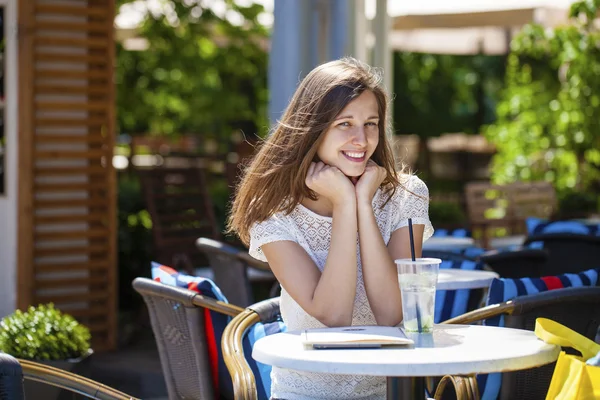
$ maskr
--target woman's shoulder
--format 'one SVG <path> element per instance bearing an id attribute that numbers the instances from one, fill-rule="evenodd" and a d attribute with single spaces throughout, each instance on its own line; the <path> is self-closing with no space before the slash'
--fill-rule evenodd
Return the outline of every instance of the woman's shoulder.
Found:
<path id="1" fill-rule="evenodd" d="M 399 177 L 399 184 L 396 186 L 395 197 L 406 198 L 410 197 L 409 195 L 428 198 L 429 196 L 429 191 L 427 186 L 424 181 L 414 174 L 403 173 Z"/>

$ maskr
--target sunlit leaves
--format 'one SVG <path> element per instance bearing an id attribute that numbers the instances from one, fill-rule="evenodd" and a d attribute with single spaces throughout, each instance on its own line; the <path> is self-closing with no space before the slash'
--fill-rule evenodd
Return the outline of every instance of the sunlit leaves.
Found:
<path id="1" fill-rule="evenodd" d="M 553 29 L 546 29 L 537 25 L 527 25 L 513 40 L 507 66 L 506 85 L 497 108 L 498 121 L 486 129 L 486 135 L 499 149 L 493 161 L 493 177 L 496 182 L 504 183 L 519 180 L 547 180 L 553 182 L 559 191 L 572 188 L 591 189 L 600 187 L 598 179 L 600 160 L 591 149 L 600 148 L 600 101 L 598 95 L 600 91 L 600 36 L 597 28 L 587 22 L 587 16 L 595 15 L 600 0 L 589 0 L 573 4 L 571 11 L 573 18 L 571 24 Z"/>
<path id="2" fill-rule="evenodd" d="M 117 115 L 120 132 L 171 135 L 196 133 L 208 138 L 227 139 L 233 131 L 241 129 L 250 134 L 256 133 L 263 134 L 267 127 L 266 107 L 268 98 L 266 78 L 267 72 L 267 54 L 263 44 L 268 36 L 267 29 L 258 23 L 258 17 L 264 10 L 262 6 L 255 4 L 245 7 L 228 0 L 221 1 L 217 10 L 216 3 L 197 0 L 171 0 L 165 2 L 165 7 L 170 13 L 155 15 L 149 12 L 139 29 L 139 34 L 149 41 L 149 49 L 142 51 L 128 51 L 119 46 L 117 50 Z M 235 18 L 240 24 L 232 23 Z"/>

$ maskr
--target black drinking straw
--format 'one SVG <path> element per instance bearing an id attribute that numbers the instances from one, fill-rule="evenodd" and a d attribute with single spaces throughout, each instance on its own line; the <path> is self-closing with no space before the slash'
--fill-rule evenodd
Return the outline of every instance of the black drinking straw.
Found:
<path id="1" fill-rule="evenodd" d="M 410 245 L 412 261 L 416 261 L 414 244 L 414 240 L 412 223 L 412 219 L 410 218 L 408 219 L 409 231 Z M 417 323 L 418 332 L 421 333 L 422 331 L 421 313 L 418 304 L 418 300 L 415 304 L 416 311 Z"/>

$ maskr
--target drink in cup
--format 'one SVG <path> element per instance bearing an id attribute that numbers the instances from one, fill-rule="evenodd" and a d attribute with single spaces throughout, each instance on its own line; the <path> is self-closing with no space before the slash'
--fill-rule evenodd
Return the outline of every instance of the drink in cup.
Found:
<path id="1" fill-rule="evenodd" d="M 428 333 L 433 332 L 435 296 L 438 271 L 441 260 L 436 258 L 418 258 L 414 261 L 410 259 L 402 259 L 394 260 L 397 266 L 399 283 L 401 292 L 403 316 L 403 324 L 406 332 Z"/>

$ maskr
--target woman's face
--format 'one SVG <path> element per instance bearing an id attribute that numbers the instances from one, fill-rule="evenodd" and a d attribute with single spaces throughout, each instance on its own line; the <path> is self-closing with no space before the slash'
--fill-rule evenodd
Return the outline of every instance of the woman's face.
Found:
<path id="1" fill-rule="evenodd" d="M 375 96 L 370 90 L 366 90 L 359 96 L 350 102 L 339 114 L 324 134 L 325 136 L 317 151 L 317 155 L 321 161 L 328 165 L 338 167 L 347 177 L 358 177 L 362 175 L 368 161 L 377 147 L 379 139 L 379 123 L 378 104 Z"/>

